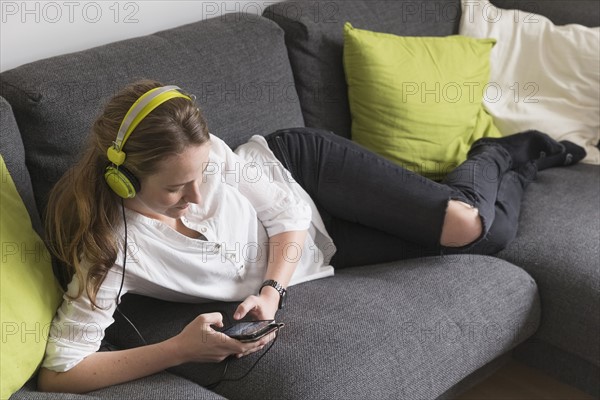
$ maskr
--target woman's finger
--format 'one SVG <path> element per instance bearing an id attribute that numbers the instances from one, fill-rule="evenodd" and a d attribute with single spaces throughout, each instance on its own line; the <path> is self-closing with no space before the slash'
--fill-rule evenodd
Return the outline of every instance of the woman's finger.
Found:
<path id="1" fill-rule="evenodd" d="M 236 354 L 236 357 L 239 358 L 246 356 L 258 351 L 262 350 L 264 347 L 264 345 L 262 345 L 249 349 L 246 351 L 245 352 Z"/>
<path id="2" fill-rule="evenodd" d="M 223 325 L 223 316 L 221 313 L 217 312 L 212 312 L 214 313 L 207 313 L 199 315 L 197 318 L 202 320 L 202 321 L 210 326 L 210 325 L 214 325 L 218 327 L 222 327 Z"/>
<path id="3" fill-rule="evenodd" d="M 257 304 L 257 300 L 256 296 L 250 296 L 244 300 L 237 308 L 234 314 L 233 318 L 237 320 L 241 319 L 247 315 L 251 310 L 255 308 Z"/>

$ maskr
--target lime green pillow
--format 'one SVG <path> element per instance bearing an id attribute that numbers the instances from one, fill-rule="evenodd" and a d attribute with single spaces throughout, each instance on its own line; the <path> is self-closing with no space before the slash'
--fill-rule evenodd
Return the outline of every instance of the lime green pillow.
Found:
<path id="1" fill-rule="evenodd" d="M 344 62 L 352 121 L 352 140 L 408 169 L 435 180 L 441 179 L 456 166 L 464 161 L 472 143 L 482 137 L 501 137 L 500 133 L 483 106 L 483 95 L 490 76 L 490 53 L 495 43 L 495 39 L 476 39 L 462 36 L 436 37 L 405 37 L 357 29 L 347 22 L 344 27 Z"/>
<path id="2" fill-rule="evenodd" d="M 8 398 L 24 384 L 33 375 L 43 359 L 51 322 L 62 297 L 62 291 L 53 274 L 50 255 L 43 242 L 33 229 L 30 218 L 5 164 L 4 159 L 0 156 L 1 177 L 0 188 L 1 251 L 0 290 L 1 295 L 0 312 L 2 335 L 0 354 L 1 379 L 0 384 L 0 399 Z"/>

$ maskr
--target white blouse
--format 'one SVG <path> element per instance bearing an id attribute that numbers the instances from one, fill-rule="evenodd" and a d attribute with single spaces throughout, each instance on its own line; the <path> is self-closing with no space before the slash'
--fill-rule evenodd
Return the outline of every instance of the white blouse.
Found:
<path id="1" fill-rule="evenodd" d="M 200 188 L 202 204 L 191 204 L 182 220 L 187 227 L 204 234 L 203 240 L 188 238 L 163 223 L 126 209 L 127 229 L 127 257 L 122 295 L 129 292 L 166 300 L 182 302 L 242 301 L 250 295 L 257 294 L 266 272 L 269 253 L 269 237 L 286 231 L 309 230 L 304 245 L 288 244 L 284 250 L 288 260 L 298 260 L 297 267 L 290 281 L 290 285 L 333 275 L 334 271 L 329 263 L 336 250 L 313 201 L 275 157 L 262 136 L 256 135 L 234 152 L 222 140 L 211 134 L 212 146 Z M 43 367 L 60 372 L 69 370 L 86 357 L 99 349 L 106 328 L 114 322 L 113 315 L 123 272 L 123 254 L 120 250 L 115 265 L 111 269 L 97 294 L 96 302 L 99 307 L 92 310 L 90 300 L 85 291 L 77 300 L 70 300 L 67 295 L 76 295 L 79 287 L 78 279 L 74 277 L 52 322 Z"/>

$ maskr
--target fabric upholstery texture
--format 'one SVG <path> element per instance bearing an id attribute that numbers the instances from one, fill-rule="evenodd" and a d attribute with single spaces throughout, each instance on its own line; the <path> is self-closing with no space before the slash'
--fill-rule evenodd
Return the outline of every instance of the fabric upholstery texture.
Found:
<path id="1" fill-rule="evenodd" d="M 490 2 L 500 8 L 509 9 L 518 9 L 524 11 L 523 18 L 529 18 L 529 13 L 541 14 L 549 18 L 555 25 L 578 24 L 590 27 L 594 27 L 599 25 L 598 17 L 600 14 L 600 3 L 595 0 L 577 0 L 575 4 L 572 0 L 493 0 Z"/>
<path id="2" fill-rule="evenodd" d="M 25 152 L 19 130 L 10 105 L 3 97 L 0 97 L 0 153 L 4 159 L 5 163 L 18 192 L 27 209 L 33 227 L 38 234 L 42 234 L 42 226 L 36 205 L 29 172 L 25 163 Z"/>
<path id="3" fill-rule="evenodd" d="M 74 162 L 96 116 L 100 113 L 104 103 L 118 90 L 136 79 L 144 78 L 155 79 L 165 84 L 176 84 L 189 93 L 196 95 L 211 132 L 228 142 L 234 148 L 255 134 L 265 135 L 277 129 L 304 125 L 281 30 L 272 21 L 256 16 L 228 14 L 227 18 L 214 18 L 145 36 L 113 43 L 83 51 L 39 61 L 4 72 L 0 75 L 0 92 L 11 104 L 27 150 L 26 159 L 31 174 L 38 210 L 43 213 L 50 188 Z"/>
<path id="4" fill-rule="evenodd" d="M 32 398 L 42 400 L 92 400 L 96 399 L 119 400 L 127 399 L 136 400 L 192 399 L 195 400 L 224 400 L 224 398 L 184 378 L 178 377 L 167 372 L 162 372 L 148 377 L 136 380 L 126 383 L 82 394 L 39 392 L 36 389 L 36 384 L 34 380 L 30 380 L 23 388 L 10 397 L 10 400 L 31 400 Z"/>
<path id="5" fill-rule="evenodd" d="M 600 367 L 600 313 L 600 263 L 600 208 L 597 203 L 600 196 L 600 167 L 581 164 L 566 168 L 553 168 L 538 173 L 537 180 L 530 185 L 525 193 L 521 211 L 519 231 L 514 242 L 497 255 L 526 270 L 538 283 L 543 311 L 541 324 L 533 339 L 546 342 L 558 348 L 573 353 L 595 365 Z"/>
<path id="6" fill-rule="evenodd" d="M 256 399 L 273 398 L 304 399 L 309 398 L 364 399 L 367 392 L 371 398 L 391 398 L 414 399 L 435 398 L 453 386 L 457 381 L 513 348 L 536 329 L 540 317 L 535 282 L 519 268 L 493 257 L 464 255 L 424 258 L 382 265 L 339 270 L 334 278 L 327 278 L 289 288 L 287 305 L 276 318 L 286 324 L 273 347 L 257 365 L 247 378 L 236 382 L 223 382 L 213 390 L 229 399 Z M 236 304 L 186 304 L 170 303 L 134 295 L 127 295 L 123 297 L 122 309 L 149 342 L 158 341 L 177 333 L 199 313 L 211 311 L 232 312 Z M 203 384 L 213 383 L 221 377 L 224 364 L 186 364 L 169 371 Z M 107 330 L 107 338 L 119 346 L 138 346 L 141 341 L 124 320 L 117 318 L 117 322 Z M 226 378 L 243 376 L 262 352 L 230 363 Z"/>

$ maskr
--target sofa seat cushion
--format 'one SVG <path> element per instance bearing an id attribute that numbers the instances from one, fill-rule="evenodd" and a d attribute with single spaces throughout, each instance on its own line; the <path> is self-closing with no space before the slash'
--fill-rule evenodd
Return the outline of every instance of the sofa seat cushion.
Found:
<path id="1" fill-rule="evenodd" d="M 567 168 L 557 168 L 545 170 L 539 173 L 537 179 L 527 188 L 522 206 L 519 229 L 515 241 L 497 255 L 526 270 L 535 280 L 539 288 L 543 312 L 540 328 L 535 336 L 535 340 L 544 341 L 558 348 L 574 354 L 600 367 L 600 312 L 600 206 L 600 166 L 580 164 Z"/>
<path id="2" fill-rule="evenodd" d="M 129 83 L 142 78 L 154 79 L 166 84 L 175 84 L 195 96 L 206 117 L 210 131 L 234 148 L 255 134 L 265 135 L 278 129 L 304 125 L 288 59 L 282 30 L 273 22 L 258 16 L 229 14 L 222 17 L 201 21 L 149 35 L 113 43 L 79 52 L 38 61 L 18 67 L 0 74 L 1 95 L 11 104 L 22 136 L 38 209 L 43 213 L 49 190 L 80 154 L 82 145 L 87 137 L 94 120 L 110 97 Z"/>
<path id="3" fill-rule="evenodd" d="M 335 276 L 289 287 L 286 307 L 277 315 L 277 319 L 286 323 L 273 347 L 247 376 L 239 381 L 221 383 L 214 390 L 228 399 L 254 399 L 277 398 L 297 399 L 318 398 L 358 399 L 373 398 L 432 399 L 440 395 L 463 378 L 514 347 L 535 331 L 540 313 L 535 282 L 524 271 L 500 259 L 484 256 L 453 255 L 409 260 L 382 265 L 351 268 L 338 271 Z M 161 341 L 176 334 L 200 312 L 218 311 L 231 315 L 236 303 L 189 304 L 171 303 L 129 294 L 123 298 L 122 310 L 134 323 L 148 342 Z M 225 366 L 221 364 L 187 364 L 174 368 L 170 371 L 205 385 L 219 380 Z M 107 331 L 107 339 L 118 346 L 128 347 L 140 345 L 141 341 L 125 321 L 115 314 L 116 322 Z M 241 377 L 260 356 L 261 352 L 229 363 L 226 378 Z"/>

